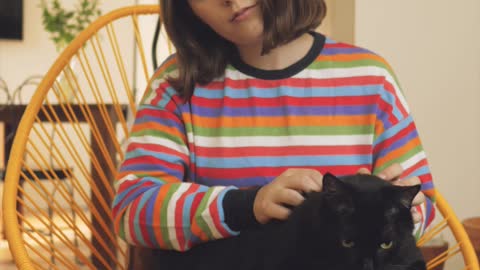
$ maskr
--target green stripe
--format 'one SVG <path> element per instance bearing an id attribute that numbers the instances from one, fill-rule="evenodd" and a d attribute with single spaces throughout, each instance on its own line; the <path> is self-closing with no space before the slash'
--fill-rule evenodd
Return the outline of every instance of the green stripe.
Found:
<path id="1" fill-rule="evenodd" d="M 212 232 L 210 228 L 204 219 L 202 215 L 202 214 L 209 206 L 208 202 L 210 197 L 211 197 L 214 190 L 214 188 L 209 188 L 205 195 L 204 196 L 199 206 L 196 210 L 196 220 L 198 225 L 204 233 L 206 233 L 208 237 L 208 239 L 214 239 L 213 233 Z"/>
<path id="2" fill-rule="evenodd" d="M 401 156 L 400 158 L 391 160 L 385 163 L 381 166 L 377 166 L 375 169 L 373 173 L 376 174 L 378 174 L 389 166 L 394 164 L 395 163 L 402 163 L 407 160 L 411 158 L 413 156 L 423 151 L 423 149 L 421 145 L 420 145 L 413 148 L 409 151 Z"/>
<path id="3" fill-rule="evenodd" d="M 373 59 L 361 59 L 363 60 L 349 61 L 317 61 L 311 64 L 307 69 L 315 69 L 338 68 L 351 68 L 358 67 L 365 68 L 369 66 L 375 66 L 384 69 L 389 73 L 394 80 L 397 85 L 401 88 L 399 81 L 397 77 L 391 68 L 384 63 L 380 61 Z"/>
<path id="4" fill-rule="evenodd" d="M 119 231 L 118 235 L 123 239 L 125 239 L 125 234 L 124 223 L 125 219 L 129 218 L 124 215 L 126 215 L 125 213 L 121 219 L 120 218 Z"/>
<path id="5" fill-rule="evenodd" d="M 167 75 L 177 69 L 178 69 L 178 67 L 176 63 L 175 62 L 171 64 L 163 71 L 165 72 L 160 73 L 158 77 L 164 76 Z M 170 59 L 169 61 L 171 61 Z"/>
<path id="6" fill-rule="evenodd" d="M 351 68 L 358 67 L 365 68 L 369 66 L 374 66 L 379 67 L 385 69 L 388 71 L 390 71 L 386 68 L 385 64 L 376 60 L 370 59 L 361 59 L 363 60 L 345 61 L 317 61 L 311 64 L 308 68 L 309 69 L 317 69 L 338 68 Z"/>
<path id="7" fill-rule="evenodd" d="M 175 192 L 179 189 L 180 185 L 181 184 L 176 184 L 170 186 L 166 196 L 162 204 L 161 211 L 161 215 L 160 220 L 161 224 L 160 228 L 161 230 L 161 234 L 165 243 L 167 248 L 173 248 L 173 246 L 171 240 L 169 236 L 168 215 L 168 209 L 170 202 L 171 198 Z"/>
<path id="8" fill-rule="evenodd" d="M 280 136 L 299 135 L 297 136 L 306 135 L 366 135 L 373 134 L 374 130 L 374 125 L 366 125 L 364 126 L 339 126 L 321 127 L 317 126 L 285 127 L 251 127 L 229 128 L 208 128 L 196 127 L 194 132 L 197 136 L 214 137 L 223 136 L 227 137 L 250 136 Z"/>
<path id="9" fill-rule="evenodd" d="M 179 136 L 175 136 L 171 134 L 162 131 L 150 129 L 142 129 L 142 130 L 135 132 L 131 132 L 131 137 L 151 136 L 155 137 L 168 139 L 180 145 L 185 145 L 185 143 Z"/>

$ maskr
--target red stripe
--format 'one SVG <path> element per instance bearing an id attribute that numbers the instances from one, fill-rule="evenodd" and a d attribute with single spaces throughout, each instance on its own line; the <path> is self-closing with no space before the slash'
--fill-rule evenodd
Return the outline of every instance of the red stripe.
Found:
<path id="1" fill-rule="evenodd" d="M 161 83 L 155 91 L 156 94 L 154 98 L 150 103 L 151 104 L 156 104 L 161 100 L 163 99 L 168 100 L 167 106 L 165 107 L 175 108 L 178 104 L 182 104 L 183 102 L 179 96 L 175 94 L 176 95 L 171 95 L 166 91 L 167 87 L 171 87 L 167 80 Z"/>
<path id="2" fill-rule="evenodd" d="M 158 109 L 144 108 L 137 112 L 136 117 L 137 119 L 143 117 L 151 117 L 163 119 L 167 118 L 168 120 L 173 121 L 181 125 L 181 121 L 176 117 L 172 117 L 172 112 L 161 109 Z"/>
<path id="3" fill-rule="evenodd" d="M 144 183 L 140 177 L 139 179 L 131 181 L 127 181 L 121 184 L 117 193 L 119 194 L 124 193 L 124 190 L 138 184 L 138 182 L 141 182 L 140 186 L 137 187 L 131 190 L 125 195 L 123 200 L 119 201 L 116 205 L 112 210 L 113 213 L 117 213 L 120 209 L 120 207 L 123 203 L 123 201 L 129 198 L 131 198 L 132 194 L 135 193 L 138 188 L 153 186 L 155 186 L 155 183 L 145 181 Z"/>
<path id="4" fill-rule="evenodd" d="M 405 117 L 409 114 L 408 113 L 401 103 L 399 98 L 393 85 L 386 81 L 384 81 L 384 88 L 395 97 L 395 105 L 400 111 L 403 117 Z"/>
<path id="5" fill-rule="evenodd" d="M 222 225 L 220 221 L 219 211 L 218 210 L 217 205 L 218 201 L 218 197 L 216 197 L 209 206 L 209 209 L 214 225 L 219 232 L 223 237 L 227 237 L 230 235 Z"/>
<path id="6" fill-rule="evenodd" d="M 152 248 L 154 247 L 154 246 L 150 239 L 151 239 L 147 229 L 147 226 L 139 226 L 143 239 L 147 245 L 148 246 Z M 140 221 L 146 221 L 147 224 L 151 222 L 151 220 L 147 220 L 147 209 L 148 199 L 147 201 L 143 207 L 140 211 L 139 216 L 139 223 L 143 223 Z"/>
<path id="7" fill-rule="evenodd" d="M 146 164 L 150 165 L 154 165 L 160 167 L 166 168 L 177 171 L 183 171 L 184 169 L 183 165 L 182 164 L 174 163 L 159 159 L 156 158 L 151 156 L 143 156 L 136 158 L 132 158 L 125 161 L 122 166 L 126 166 L 141 165 Z"/>
<path id="8" fill-rule="evenodd" d="M 319 171 L 323 174 L 329 172 L 335 175 L 345 175 L 354 174 L 361 168 L 366 168 L 370 170 L 372 169 L 371 164 L 362 164 L 364 165 L 344 166 L 314 166 L 310 167 L 306 166 L 298 167 L 258 167 L 245 169 L 245 168 L 234 169 L 204 168 L 197 168 L 198 174 L 205 178 L 210 179 L 225 179 L 234 181 L 239 179 L 252 178 L 260 176 L 268 178 L 273 178 L 278 176 L 286 170 L 290 168 L 299 168 L 314 169 Z"/>
<path id="9" fill-rule="evenodd" d="M 324 87 L 356 86 L 381 85 L 384 83 L 384 76 L 358 76 L 356 77 L 329 78 L 323 79 L 318 79 L 310 78 L 306 79 L 300 78 L 291 78 L 280 80 L 271 81 L 267 80 L 245 79 L 241 79 L 235 80 L 231 78 L 226 78 L 225 81 L 214 81 L 203 87 L 203 88 L 211 90 L 224 90 L 226 84 L 231 90 L 244 90 L 250 87 L 262 88 L 266 89 L 282 87 L 297 87 L 301 88 Z"/>
<path id="10" fill-rule="evenodd" d="M 162 145 L 145 143 L 130 143 L 127 148 L 127 151 L 130 152 L 137 149 L 144 149 L 150 152 L 155 152 L 168 154 L 176 156 L 184 161 L 188 161 L 188 156 L 171 148 L 166 147 Z"/>
<path id="11" fill-rule="evenodd" d="M 279 97 L 274 99 L 270 98 L 261 98 L 257 97 L 243 98 L 235 98 L 225 97 L 221 99 L 211 99 L 193 96 L 193 101 L 196 107 L 215 108 L 229 107 L 238 108 L 250 107 L 253 103 L 257 107 L 277 107 L 281 104 L 287 104 L 291 106 L 319 105 L 326 106 L 338 106 L 361 105 L 367 105 L 376 104 L 378 97 L 376 94 L 371 96 L 349 96 L 338 98 L 340 97 L 314 97 L 302 98 L 286 96 Z"/>
<path id="12" fill-rule="evenodd" d="M 415 171 L 420 168 L 424 166 L 428 166 L 427 161 L 426 159 L 423 159 L 421 160 L 409 168 L 407 169 L 403 172 L 403 176 L 402 178 L 406 176 L 410 175 Z"/>
<path id="13" fill-rule="evenodd" d="M 201 147 L 197 146 L 195 150 L 198 157 L 204 156 L 212 158 L 215 157 L 238 157 L 283 156 L 303 156 L 310 155 L 314 156 L 333 155 L 345 155 L 360 154 L 364 155 L 372 153 L 372 145 L 354 145 L 352 146 L 296 146 L 274 147 L 237 147 L 227 148 Z"/>
<path id="14" fill-rule="evenodd" d="M 193 224 L 193 220 L 195 217 L 195 215 L 200 204 L 205 195 L 205 192 L 200 192 L 202 193 L 197 193 L 192 201 L 192 203 L 190 211 L 190 223 Z"/>
<path id="15" fill-rule="evenodd" d="M 401 130 L 396 134 L 394 136 L 387 139 L 382 142 L 374 147 L 373 152 L 375 153 L 379 153 L 382 149 L 386 149 L 387 148 L 391 145 L 398 140 L 400 140 L 405 136 L 411 132 L 415 131 L 415 126 L 413 122 L 408 125 L 408 126 Z"/>
<path id="16" fill-rule="evenodd" d="M 185 236 L 183 230 L 183 210 L 185 202 L 187 196 L 190 195 L 198 190 L 198 185 L 196 185 L 192 184 L 180 197 L 177 202 L 175 206 L 175 231 L 179 245 L 182 252 L 187 246 L 185 244 Z"/>
<path id="17" fill-rule="evenodd" d="M 136 244 L 140 244 L 138 240 L 137 236 L 135 232 L 135 226 L 136 228 L 135 222 L 136 224 L 135 214 L 138 207 L 139 201 L 138 197 L 137 199 L 132 202 L 131 201 L 130 208 L 131 206 L 128 218 L 129 228 L 129 232 L 133 242 Z"/>
<path id="18" fill-rule="evenodd" d="M 324 48 L 358 48 L 354 46 L 349 44 L 343 43 L 337 42 L 339 43 L 335 42 L 337 43 L 325 43 Z"/>
<path id="19" fill-rule="evenodd" d="M 387 119 L 380 119 L 382 122 L 387 121 L 391 125 L 398 123 L 399 119 L 398 119 L 393 115 L 392 110 L 393 112 L 393 107 L 387 102 L 384 99 L 380 98 L 379 98 L 377 102 L 378 109 L 382 112 L 383 112 L 383 114 L 388 116 Z M 384 125 L 385 129 L 389 127 L 390 126 L 385 124 L 387 123 L 382 124 Z"/>

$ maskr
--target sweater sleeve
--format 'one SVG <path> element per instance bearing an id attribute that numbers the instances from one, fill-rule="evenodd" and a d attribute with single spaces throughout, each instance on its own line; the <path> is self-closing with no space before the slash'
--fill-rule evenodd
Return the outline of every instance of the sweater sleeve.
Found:
<path id="1" fill-rule="evenodd" d="M 427 227 L 434 220 L 435 211 L 433 203 L 435 200 L 435 192 L 427 159 L 423 148 L 413 119 L 410 113 L 404 96 L 395 77 L 388 64 L 385 64 L 384 73 L 384 82 L 380 90 L 375 127 L 375 137 L 373 147 L 373 173 L 379 173 L 387 167 L 395 163 L 399 163 L 403 167 L 404 172 L 399 179 L 407 179 L 411 177 L 416 176 L 420 178 L 422 185 L 422 191 L 426 196 L 426 202 L 422 205 L 416 207 L 416 209 L 422 216 L 422 222 L 416 225 L 414 234 L 418 238 L 422 235 Z"/>
<path id="2" fill-rule="evenodd" d="M 164 79 L 160 78 L 152 81 L 150 87 L 139 106 L 133 126 L 130 132 L 124 159 L 119 168 L 115 185 L 116 192 L 112 207 L 115 232 L 130 244 L 147 247 L 184 251 L 199 243 L 227 237 L 238 234 L 227 225 L 224 212 L 223 201 L 227 193 L 232 190 L 239 190 L 233 187 L 217 186 L 210 187 L 190 182 L 190 153 L 187 140 L 187 133 L 185 125 L 182 120 L 181 103 L 173 90 Z M 236 204 L 235 199 L 242 196 L 229 196 L 231 204 Z M 252 210 L 242 210 L 247 213 Z"/>

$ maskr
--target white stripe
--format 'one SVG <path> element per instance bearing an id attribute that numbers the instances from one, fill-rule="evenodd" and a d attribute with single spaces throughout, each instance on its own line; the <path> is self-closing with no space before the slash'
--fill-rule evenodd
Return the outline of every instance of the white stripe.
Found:
<path id="1" fill-rule="evenodd" d="M 215 187 L 211 193 L 207 203 L 207 207 L 201 214 L 202 217 L 205 222 L 210 229 L 215 239 L 219 239 L 223 237 L 222 236 L 221 234 L 217 229 L 213 221 L 212 214 L 210 211 L 210 207 L 209 207 L 213 200 L 217 198 L 218 194 L 226 188 L 224 187 Z"/>
<path id="2" fill-rule="evenodd" d="M 130 215 L 130 210 L 132 206 L 132 204 L 129 204 L 122 218 L 122 220 L 124 224 L 124 228 L 125 240 L 129 243 L 135 244 L 132 236 L 130 233 L 129 219 Z"/>
<path id="3" fill-rule="evenodd" d="M 383 76 L 387 82 L 389 82 L 393 86 L 395 93 L 399 100 L 403 108 L 408 112 L 410 111 L 407 103 L 399 85 L 396 82 L 394 78 L 390 72 L 385 68 L 374 66 L 367 66 L 363 67 L 345 68 L 321 69 L 306 69 L 292 77 L 295 78 L 311 78 L 320 79 L 339 78 L 365 76 Z"/>
<path id="4" fill-rule="evenodd" d="M 189 151 L 187 147 L 183 145 L 178 144 L 171 140 L 163 138 L 153 136 L 145 135 L 146 136 L 130 137 L 129 139 L 129 143 L 150 144 L 162 145 L 163 146 L 171 149 L 181 153 L 185 155 L 189 155 Z"/>
<path id="5" fill-rule="evenodd" d="M 413 156 L 409 159 L 400 164 L 404 170 L 407 170 L 416 164 L 424 159 L 426 159 L 426 155 L 424 151 L 422 151 Z"/>
<path id="6" fill-rule="evenodd" d="M 150 84 L 148 91 L 148 96 L 146 96 L 143 102 L 143 103 L 150 104 L 152 101 L 157 95 L 156 91 L 155 91 L 160 85 L 161 84 L 165 82 L 165 80 L 162 76 L 162 78 L 153 80 Z"/>
<path id="7" fill-rule="evenodd" d="M 115 180 L 114 187 L 115 191 L 118 192 L 118 188 L 125 182 L 132 181 L 134 181 L 138 179 L 138 177 L 133 174 L 129 174 L 116 181 Z"/>
<path id="8" fill-rule="evenodd" d="M 180 183 L 178 190 L 175 191 L 172 195 L 169 201 L 163 203 L 168 203 L 167 214 L 167 225 L 170 242 L 175 250 L 180 250 L 180 245 L 177 237 L 175 228 L 178 227 L 183 227 L 183 224 L 175 224 L 175 211 L 177 206 L 177 202 L 180 197 L 190 188 L 191 184 L 187 183 L 182 183 L 181 185 Z M 182 211 L 183 213 L 183 208 Z"/>
<path id="9" fill-rule="evenodd" d="M 365 76 L 383 76 L 387 82 L 393 85 L 395 93 L 398 98 L 404 109 L 408 112 L 410 111 L 407 103 L 403 94 L 400 89 L 400 86 L 396 82 L 391 73 L 385 68 L 380 67 L 376 66 L 363 66 L 363 67 L 319 69 L 305 69 L 291 77 L 293 78 L 302 79 L 311 79 L 309 78 L 320 79 L 347 78 Z M 244 74 L 237 70 L 230 70 L 226 73 L 228 78 L 234 80 L 239 80 L 252 79 L 253 77 Z"/>
<path id="10" fill-rule="evenodd" d="M 213 137 L 195 136 L 195 145 L 202 147 L 223 147 L 227 148 L 236 147 L 275 147 L 298 146 L 318 146 L 363 145 L 368 145 L 373 143 L 373 135 L 353 135 L 331 136 L 315 136 L 264 136 L 246 137 L 248 136 L 240 137 Z"/>

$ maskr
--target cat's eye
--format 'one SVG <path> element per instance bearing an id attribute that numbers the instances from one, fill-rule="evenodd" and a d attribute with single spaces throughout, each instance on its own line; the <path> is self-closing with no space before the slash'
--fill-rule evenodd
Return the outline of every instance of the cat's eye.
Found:
<path id="1" fill-rule="evenodd" d="M 346 248 L 351 248 L 355 245 L 354 241 L 346 240 L 342 240 L 342 246 Z"/>
<path id="2" fill-rule="evenodd" d="M 388 241 L 390 242 L 385 242 L 380 245 L 381 248 L 384 249 L 390 249 L 393 245 L 393 241 Z"/>

